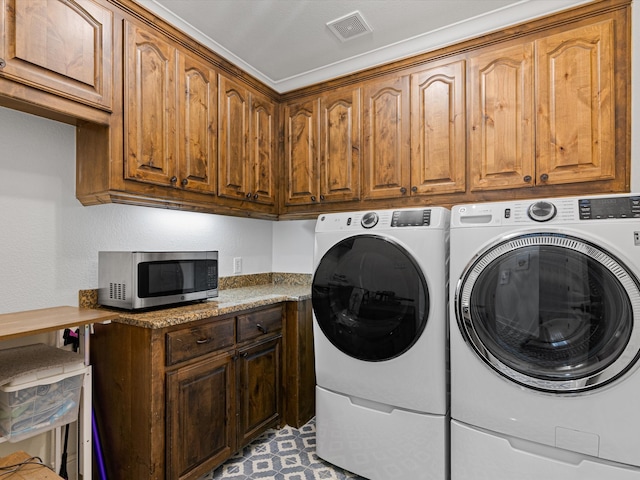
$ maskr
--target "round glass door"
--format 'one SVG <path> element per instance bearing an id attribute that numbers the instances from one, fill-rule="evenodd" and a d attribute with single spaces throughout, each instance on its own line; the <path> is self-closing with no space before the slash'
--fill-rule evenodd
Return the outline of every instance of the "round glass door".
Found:
<path id="1" fill-rule="evenodd" d="M 429 294 L 423 274 L 409 253 L 394 241 L 375 235 L 360 235 L 345 239 L 333 246 L 321 259 L 314 275 L 312 287 L 312 303 L 316 319 L 321 330 L 334 346 L 349 356 L 366 361 L 380 361 L 390 359 L 400 355 L 409 349 L 421 335 L 426 325 L 429 308 Z"/>
<path id="2" fill-rule="evenodd" d="M 571 236 L 549 233 L 534 233 L 515 237 L 504 241 L 483 252 L 466 270 L 459 282 L 456 299 L 458 325 L 464 337 L 482 359 L 499 373 L 520 384 L 543 391 L 565 393 L 589 390 L 610 382 L 622 375 L 637 361 L 640 344 L 639 330 L 633 321 L 640 318 L 640 293 L 637 279 L 609 253 L 592 244 Z"/>

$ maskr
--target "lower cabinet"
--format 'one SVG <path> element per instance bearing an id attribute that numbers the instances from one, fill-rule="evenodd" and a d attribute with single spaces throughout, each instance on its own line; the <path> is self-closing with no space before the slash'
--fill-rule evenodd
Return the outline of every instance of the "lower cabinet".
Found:
<path id="1" fill-rule="evenodd" d="M 221 463 L 235 451 L 236 446 L 233 422 L 227 421 L 233 418 L 236 385 L 234 373 L 234 357 L 231 352 L 178 369 L 167 374 L 166 396 L 167 479 L 189 478 L 189 472 L 197 468 Z"/>
<path id="2" fill-rule="evenodd" d="M 234 453 L 266 430 L 281 424 L 283 407 L 282 393 L 283 307 L 278 305 L 243 311 L 238 314 L 210 318 L 170 327 L 152 329 L 118 323 L 95 325 L 95 333 L 91 338 L 91 356 L 94 367 L 94 402 L 108 478 L 172 480 L 196 479 L 222 463 Z"/>

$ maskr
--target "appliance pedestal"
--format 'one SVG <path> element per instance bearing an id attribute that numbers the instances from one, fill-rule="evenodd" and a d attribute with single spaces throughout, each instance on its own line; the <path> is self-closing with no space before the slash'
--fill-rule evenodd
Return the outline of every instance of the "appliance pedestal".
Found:
<path id="1" fill-rule="evenodd" d="M 316 386 L 316 406 L 317 454 L 322 459 L 371 480 L 440 480 L 448 478 L 447 465 L 448 417 L 402 410 L 332 392 Z"/>

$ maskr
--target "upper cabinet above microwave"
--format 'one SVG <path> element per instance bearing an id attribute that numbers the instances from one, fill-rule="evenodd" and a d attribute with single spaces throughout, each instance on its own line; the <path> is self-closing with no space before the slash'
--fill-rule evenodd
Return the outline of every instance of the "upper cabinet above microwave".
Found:
<path id="1" fill-rule="evenodd" d="M 47 1 L 15 0 L 0 0 L 0 76 L 25 83 L 36 88 L 105 110 L 112 110 L 113 13 L 106 3 L 98 0 L 51 0 Z"/>

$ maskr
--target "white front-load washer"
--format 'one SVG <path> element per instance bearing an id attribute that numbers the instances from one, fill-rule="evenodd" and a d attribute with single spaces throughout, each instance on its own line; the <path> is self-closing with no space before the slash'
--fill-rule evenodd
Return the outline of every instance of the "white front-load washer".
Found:
<path id="1" fill-rule="evenodd" d="M 317 453 L 320 458 L 372 480 L 444 480 L 448 474 L 447 278 L 449 210 L 439 207 L 326 214 L 319 217 L 316 224 L 312 294 L 316 369 L 316 403 Z"/>
<path id="2" fill-rule="evenodd" d="M 451 480 L 556 480 L 576 479 L 640 480 L 640 373 L 638 360 L 640 349 L 640 195 L 624 194 L 505 202 L 454 206 L 451 216 L 450 245 L 451 462 Z"/>

